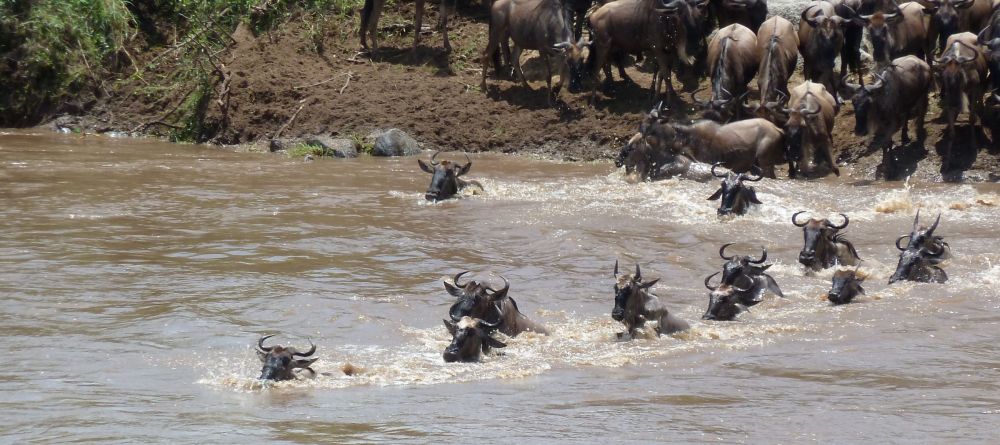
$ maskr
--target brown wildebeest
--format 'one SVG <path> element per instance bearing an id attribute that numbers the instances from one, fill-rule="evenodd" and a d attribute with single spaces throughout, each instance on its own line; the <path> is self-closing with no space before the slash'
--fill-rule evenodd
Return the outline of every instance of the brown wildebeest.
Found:
<path id="1" fill-rule="evenodd" d="M 482 77 L 481 88 L 486 92 L 486 76 L 494 54 L 501 45 L 511 39 L 514 43 L 510 59 L 516 73 L 525 87 L 530 89 L 521 69 L 519 60 L 521 51 L 526 49 L 539 51 L 545 61 L 550 104 L 557 95 L 563 83 L 569 78 L 571 92 L 579 91 L 584 71 L 584 48 L 589 47 L 589 43 L 581 40 L 574 42 L 570 16 L 560 0 L 495 0 L 491 7 L 489 30 L 489 42 L 482 54 Z M 552 83 L 552 72 L 550 59 L 554 57 L 562 60 L 559 81 L 553 89 Z"/>
<path id="2" fill-rule="evenodd" d="M 712 166 L 711 172 L 713 176 L 722 179 L 719 189 L 708 198 L 708 200 L 721 200 L 717 212 L 718 216 L 744 215 L 752 204 L 762 204 L 758 199 L 754 188 L 744 184 L 744 181 L 754 182 L 759 181 L 763 178 L 758 169 L 753 166 L 752 170 L 756 170 L 756 177 L 742 173 L 729 172 L 722 174 L 717 173 L 716 168 L 722 163 L 717 163 Z"/>
<path id="3" fill-rule="evenodd" d="M 319 358 L 308 358 L 316 352 L 316 346 L 310 342 L 310 349 L 305 352 L 299 352 L 293 347 L 286 347 L 279 345 L 268 347 L 264 347 L 264 341 L 274 335 L 273 334 L 259 338 L 257 354 L 263 365 L 259 379 L 278 381 L 296 379 L 298 368 L 310 372 L 310 377 L 315 376 L 315 372 L 309 367 Z"/>
<path id="4" fill-rule="evenodd" d="M 789 170 L 797 176 L 808 178 L 818 178 L 828 176 L 831 172 L 839 176 L 840 173 L 832 154 L 834 120 L 837 110 L 836 100 L 831 93 L 826 90 L 822 84 L 806 81 L 792 89 L 788 108 L 782 110 L 788 117 L 785 125 L 788 161 L 795 167 Z"/>
<path id="5" fill-rule="evenodd" d="M 721 29 L 714 35 L 708 46 L 709 71 L 711 78 L 712 97 L 710 101 L 700 103 L 707 111 L 706 117 L 725 123 L 740 113 L 744 95 L 747 91 L 747 85 L 755 76 L 759 64 L 756 35 L 748 28 L 737 23 Z"/>
<path id="6" fill-rule="evenodd" d="M 847 304 L 851 302 L 853 298 L 860 294 L 865 294 L 864 290 L 861 286 L 865 278 L 858 274 L 858 268 L 852 269 L 845 269 L 836 271 L 832 278 L 831 288 L 828 292 L 827 299 L 835 305 Z"/>
<path id="7" fill-rule="evenodd" d="M 946 41 L 952 35 L 964 32 L 978 32 L 989 23 L 991 11 L 991 0 L 925 0 L 925 5 L 929 3 L 930 7 L 925 8 L 924 12 L 931 16 L 929 31 L 929 39 L 936 44 L 938 51 L 943 53 L 951 45 Z"/>
<path id="8" fill-rule="evenodd" d="M 872 48 L 873 56 L 877 68 L 882 69 L 894 59 L 907 55 L 914 55 L 922 59 L 930 61 L 933 48 L 933 41 L 929 39 L 927 30 L 928 22 L 923 6 L 916 2 L 908 2 L 900 5 L 896 11 L 888 13 L 878 12 L 871 15 L 860 15 L 861 20 L 865 22 Z"/>
<path id="9" fill-rule="evenodd" d="M 493 338 L 491 334 L 498 328 L 500 323 L 488 323 L 482 320 L 466 316 L 457 321 L 443 320 L 448 331 L 452 336 L 452 340 L 443 353 L 443 358 L 446 363 L 459 362 L 479 362 L 482 353 L 489 353 L 492 348 L 505 348 L 506 344 Z"/>
<path id="10" fill-rule="evenodd" d="M 836 14 L 832 4 L 821 1 L 812 1 L 802 13 L 798 32 L 800 52 L 803 58 L 803 76 L 808 80 L 821 83 L 830 91 L 837 91 L 835 87 L 838 80 L 834 76 L 835 59 L 842 51 L 844 44 L 844 29 L 847 25 L 848 21 Z"/>
<path id="11" fill-rule="evenodd" d="M 676 133 L 669 123 L 669 118 L 660 103 L 644 116 L 638 132 L 632 136 L 620 152 L 616 160 L 616 168 L 626 167 L 626 176 L 630 179 L 640 181 L 652 181 L 680 176 L 689 179 L 703 182 L 711 179 L 711 173 L 692 170 L 692 160 L 683 155 L 674 152 L 673 147 Z"/>
<path id="12" fill-rule="evenodd" d="M 942 112 L 947 122 L 947 147 L 942 161 L 943 167 L 950 163 L 953 150 L 953 142 L 956 136 L 955 124 L 960 113 L 968 113 L 971 138 L 971 143 L 975 144 L 977 132 L 976 127 L 981 124 L 981 117 L 984 109 L 983 97 L 987 84 L 987 64 L 982 52 L 976 41 L 976 35 L 969 32 L 964 32 L 947 37 L 947 46 L 940 57 L 933 62 L 939 86 Z"/>
<path id="13" fill-rule="evenodd" d="M 844 238 L 839 232 L 848 226 L 849 220 L 847 216 L 843 214 L 844 222 L 840 225 L 835 225 L 827 219 L 815 219 L 811 218 L 802 223 L 798 223 L 796 217 L 806 211 L 800 211 L 792 215 L 792 222 L 795 226 L 803 228 L 804 244 L 798 258 L 799 262 L 810 269 L 819 270 L 837 265 L 856 265 L 860 259 L 852 243 Z"/>
<path id="14" fill-rule="evenodd" d="M 789 79 L 794 72 L 798 57 L 798 36 L 792 23 L 778 15 L 766 20 L 760 27 L 757 34 L 757 51 L 760 62 L 758 73 L 758 88 L 760 96 L 760 104 L 759 111 L 767 110 L 767 104 L 771 103 L 772 108 L 780 104 L 781 97 L 787 98 L 789 94 L 787 84 Z M 757 116 L 764 117 L 770 114 Z"/>
<path id="15" fill-rule="evenodd" d="M 431 164 L 429 165 L 418 159 L 418 165 L 424 171 L 432 175 L 431 183 L 425 194 L 425 198 L 429 201 L 436 201 L 448 199 L 453 197 L 462 189 L 473 184 L 483 190 L 483 186 L 478 181 L 472 180 L 464 180 L 459 177 L 466 174 L 471 168 L 472 164 L 466 153 L 467 163 L 462 165 L 446 160 L 438 162 L 434 160 L 440 152 L 435 152 L 430 160 Z"/>
<path id="16" fill-rule="evenodd" d="M 359 34 L 361 44 L 363 49 L 368 49 L 367 38 L 370 35 L 373 48 L 378 48 L 377 37 L 377 31 L 379 18 L 384 7 L 385 0 L 366 0 L 361 12 L 361 20 Z M 414 26 L 414 46 L 419 45 L 420 41 L 422 25 L 422 20 L 425 0 L 416 0 Z M 440 5 L 440 12 L 439 25 L 443 31 L 443 46 L 446 51 L 451 52 L 451 47 L 449 41 L 447 28 L 448 20 L 447 3 L 443 0 Z"/>
<path id="17" fill-rule="evenodd" d="M 635 338 L 647 321 L 654 321 L 658 323 L 655 329 L 656 335 L 671 334 L 689 329 L 689 324 L 672 314 L 649 289 L 659 281 L 658 279 L 643 283 L 640 269 L 637 263 L 635 274 L 619 274 L 618 265 L 616 260 L 614 272 L 615 283 L 615 302 L 612 314 L 614 320 L 621 322 L 625 325 L 626 331 L 618 334 L 618 338 Z"/>
<path id="18" fill-rule="evenodd" d="M 504 287 L 499 290 L 495 290 L 482 283 L 472 280 L 466 283 L 459 283 L 460 278 L 469 271 L 464 271 L 453 276 L 452 283 L 445 281 L 444 285 L 449 294 L 457 298 L 456 302 L 448 309 L 451 320 L 457 322 L 466 316 L 484 320 L 489 323 L 494 324 L 498 323 L 502 332 L 507 335 L 513 337 L 525 331 L 529 331 L 547 335 L 548 332 L 545 327 L 529 319 L 519 311 L 517 304 L 512 298 L 508 296 L 509 283 L 505 277 L 499 276 L 504 282 Z"/>
<path id="19" fill-rule="evenodd" d="M 718 21 L 718 26 L 722 28 L 730 25 L 736 23 L 740 24 L 754 31 L 758 30 L 767 17 L 768 13 L 767 0 L 712 0 L 712 10 Z"/>
<path id="20" fill-rule="evenodd" d="M 701 120 L 690 125 L 670 124 L 676 133 L 674 145 L 675 152 L 697 161 L 712 164 L 719 162 L 724 166 L 735 172 L 746 172 L 754 165 L 758 166 L 766 177 L 775 178 L 774 166 L 787 162 L 785 156 L 785 139 L 783 131 L 766 119 L 754 118 L 722 125 L 710 120 Z"/>

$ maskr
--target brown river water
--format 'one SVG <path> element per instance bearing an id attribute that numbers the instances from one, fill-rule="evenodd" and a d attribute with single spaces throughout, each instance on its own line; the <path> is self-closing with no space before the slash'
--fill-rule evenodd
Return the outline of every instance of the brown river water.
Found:
<path id="1" fill-rule="evenodd" d="M 418 170 L 415 159 L 302 160 L 143 140 L 16 131 L 0 133 L 0 289 L 5 364 L 0 371 L 1 442 L 200 443 L 441 443 L 468 439 L 498 443 L 668 442 L 673 443 L 996 443 L 1000 416 L 1000 187 L 996 184 L 857 183 L 846 177 L 812 182 L 767 179 L 755 184 L 763 204 L 745 217 L 720 222 L 708 197 L 718 185 L 679 180 L 630 185 L 610 163 L 572 164 L 501 155 L 476 156 L 470 176 L 483 182 L 486 192 L 432 205 L 422 199 L 430 176 Z M 480 364 L 445 364 L 440 355 L 450 338 L 441 322 L 451 301 L 441 280 L 463 270 L 506 275 L 521 311 L 551 328 L 552 336 L 526 334 L 510 340 L 502 355 L 488 355 Z M 824 300 L 833 271 L 808 274 L 795 262 L 803 237 L 789 219 L 798 209 L 824 216 L 844 212 L 852 219 L 847 232 L 864 260 L 868 295 L 836 308 Z M 740 242 L 731 252 L 757 253 L 759 245 L 768 245 L 774 275 L 788 299 L 770 296 L 734 323 L 701 321 L 708 300 L 702 279 L 720 268 L 719 245 Z M 654 291 L 693 329 L 676 337 L 615 342 L 612 266 L 617 258 L 628 269 L 638 260 L 646 277 L 662 277 Z M 926 215 L 944 212 L 940 229 L 956 256 L 944 266 L 951 279 L 947 284 L 886 283 L 896 264 L 895 238 L 908 230 L 917 207 Z M 262 386 L 252 344 L 264 333 L 278 333 L 278 343 L 306 346 L 309 338 L 318 345 L 317 378 Z M 348 362 L 362 372 L 349 378 L 339 371 Z"/>

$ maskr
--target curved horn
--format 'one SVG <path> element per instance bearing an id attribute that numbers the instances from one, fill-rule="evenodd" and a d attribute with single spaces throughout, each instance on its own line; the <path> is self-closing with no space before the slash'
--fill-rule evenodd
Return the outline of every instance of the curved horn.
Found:
<path id="1" fill-rule="evenodd" d="M 904 239 L 909 239 L 911 235 L 903 235 L 898 238 L 897 239 L 895 243 L 897 249 L 901 251 L 905 251 L 907 249 L 906 248 L 900 245 L 900 241 Z"/>
<path id="2" fill-rule="evenodd" d="M 457 274 L 453 277 L 453 282 L 455 286 L 460 288 L 464 288 L 468 283 L 463 284 L 459 284 L 459 279 L 464 275 L 470 272 L 471 271 L 466 270 Z"/>
<path id="3" fill-rule="evenodd" d="M 722 245 L 719 250 L 719 256 L 723 259 L 727 260 L 728 261 L 733 259 L 732 255 L 728 257 L 724 254 L 725 249 L 729 246 L 736 243 L 727 243 L 723 245 Z"/>
<path id="4" fill-rule="evenodd" d="M 614 277 L 617 278 L 619 274 L 619 264 L 617 260 L 616 259 L 614 270 Z"/>
<path id="5" fill-rule="evenodd" d="M 749 291 L 750 288 L 741 288 L 736 285 L 735 284 L 730 285 L 730 287 L 741 293 L 745 293 L 745 292 Z M 751 283 L 753 283 L 753 280 L 751 279 Z M 750 278 L 748 275 L 747 278 Z"/>
<path id="6" fill-rule="evenodd" d="M 935 221 L 929 229 L 927 230 L 926 234 L 927 238 L 932 236 L 940 221 L 941 214 L 939 212 Z"/>
<path id="7" fill-rule="evenodd" d="M 756 259 L 748 258 L 748 262 L 755 264 L 760 264 L 764 263 L 767 259 L 767 255 L 768 255 L 766 247 L 763 246 L 761 247 L 762 251 L 762 255 L 760 259 Z"/>
<path id="8" fill-rule="evenodd" d="M 763 179 L 762 170 L 756 165 L 752 165 L 749 173 L 755 174 L 757 177 L 752 177 L 745 174 L 741 174 L 741 178 L 751 182 L 755 182 L 759 181 Z"/>
<path id="9" fill-rule="evenodd" d="M 502 294 L 508 291 L 509 289 L 509 282 L 504 276 L 500 275 L 498 275 L 504 282 L 504 286 L 502 289 L 498 290 L 494 290 L 490 287 L 486 288 L 492 291 L 496 294 Z"/>
<path id="10" fill-rule="evenodd" d="M 716 272 L 712 274 L 705 278 L 704 283 L 706 288 L 712 291 L 718 290 L 718 286 L 714 287 L 710 286 L 709 283 L 712 277 L 713 277 L 719 274 L 721 272 Z"/>
<path id="11" fill-rule="evenodd" d="M 634 279 L 637 283 L 641 281 L 641 272 L 640 267 L 638 263 L 636 263 L 636 265 Z"/>
<path id="12" fill-rule="evenodd" d="M 911 234 L 916 232 L 918 230 L 918 226 L 920 213 L 920 209 L 918 207 L 913 223 L 911 231 Z"/>
<path id="13" fill-rule="evenodd" d="M 265 347 L 263 344 L 265 340 L 274 336 L 276 334 L 272 334 L 270 335 L 264 336 L 259 339 L 258 346 L 262 351 L 266 352 L 270 352 L 273 348 L 274 347 Z"/>
<path id="14" fill-rule="evenodd" d="M 826 223 L 827 227 L 834 229 L 841 230 L 847 227 L 849 223 L 849 219 L 846 215 L 841 213 L 840 216 L 841 216 L 845 219 L 844 220 L 843 224 L 838 226 L 833 224 L 828 220 L 826 220 Z"/>
<path id="15" fill-rule="evenodd" d="M 502 318 L 497 321 L 498 322 L 493 323 L 489 323 L 484 320 L 477 318 L 476 317 L 477 326 L 483 326 L 487 328 L 491 328 L 491 329 L 499 327 L 502 324 L 503 320 Z"/>
<path id="16" fill-rule="evenodd" d="M 690 95 L 692 102 L 700 107 L 704 107 L 711 101 L 702 101 L 697 99 L 695 95 L 695 92 L 691 92 Z"/>
<path id="17" fill-rule="evenodd" d="M 435 152 L 432 156 L 431 160 L 431 164 L 436 166 L 436 165 L 440 164 L 436 161 L 435 162 L 436 156 L 440 154 L 440 151 L 435 151 Z"/>
<path id="18" fill-rule="evenodd" d="M 801 224 L 796 221 L 797 216 L 803 213 L 807 213 L 805 211 L 801 211 L 796 213 L 792 216 L 792 224 L 798 227 L 804 227 L 808 221 L 801 223 Z"/>
<path id="19" fill-rule="evenodd" d="M 467 152 L 463 152 L 464 156 L 466 157 L 467 163 L 467 164 L 471 164 L 471 160 Z"/>
<path id="20" fill-rule="evenodd" d="M 724 178 L 727 176 L 725 175 L 720 175 L 716 172 L 716 168 L 721 165 L 722 165 L 722 162 L 717 162 L 712 165 L 711 172 L 713 176 L 720 178 Z"/>
<path id="21" fill-rule="evenodd" d="M 815 105 L 815 110 L 811 107 L 802 109 L 801 112 L 808 115 L 814 115 L 820 112 L 821 110 L 820 106 L 817 104 L 813 104 L 811 105 Z M 807 104 L 807 106 L 810 105 L 810 104 Z"/>
<path id="22" fill-rule="evenodd" d="M 303 353 L 297 352 L 293 353 L 292 355 L 294 356 L 307 357 L 312 355 L 316 350 L 316 346 L 310 339 L 309 341 L 311 348 L 307 351 Z"/>

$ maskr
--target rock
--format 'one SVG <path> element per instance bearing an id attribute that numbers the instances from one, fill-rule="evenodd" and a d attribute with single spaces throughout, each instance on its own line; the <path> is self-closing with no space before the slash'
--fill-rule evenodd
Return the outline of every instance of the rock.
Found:
<path id="1" fill-rule="evenodd" d="M 341 158 L 354 158 L 358 156 L 358 148 L 354 142 L 350 139 L 336 138 L 325 136 L 314 136 L 304 139 L 307 144 L 323 147 L 325 155 Z"/>
<path id="2" fill-rule="evenodd" d="M 372 156 L 411 156 L 420 154 L 421 150 L 416 140 L 401 130 L 393 128 L 384 131 L 378 130 L 371 133 L 368 138 L 374 138 L 374 146 L 372 152 Z"/>
<path id="3" fill-rule="evenodd" d="M 291 149 L 298 145 L 303 143 L 303 140 L 298 138 L 279 138 L 270 140 L 269 144 L 269 148 L 271 152 L 286 151 Z"/>

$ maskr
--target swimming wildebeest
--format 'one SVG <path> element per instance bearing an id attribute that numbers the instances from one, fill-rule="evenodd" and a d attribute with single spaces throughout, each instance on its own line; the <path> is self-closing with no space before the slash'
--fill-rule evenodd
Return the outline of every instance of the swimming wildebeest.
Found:
<path id="1" fill-rule="evenodd" d="M 923 6 L 916 2 L 908 2 L 900 5 L 892 12 L 876 12 L 870 15 L 861 15 L 860 19 L 865 22 L 872 48 L 872 55 L 878 69 L 882 69 L 893 60 L 908 55 L 913 55 L 929 61 L 933 50 L 933 43 L 928 37 L 927 22 L 924 12 Z"/>
<path id="2" fill-rule="evenodd" d="M 492 348 L 505 348 L 506 344 L 495 339 L 490 335 L 498 328 L 500 323 L 491 324 L 479 319 L 466 316 L 457 321 L 443 320 L 447 329 L 452 336 L 452 340 L 443 353 L 444 362 L 479 362 L 482 353 L 489 353 Z"/>
<path id="3" fill-rule="evenodd" d="M 761 258 L 754 258 L 748 255 L 737 255 L 725 256 L 725 249 L 734 243 L 727 243 L 720 248 L 719 253 L 720 257 L 728 261 L 723 265 L 722 276 L 722 284 L 731 285 L 742 279 L 742 284 L 747 287 L 745 291 L 739 291 L 737 296 L 740 302 L 748 307 L 752 306 L 762 301 L 765 291 L 769 291 L 784 299 L 784 295 L 773 277 L 764 272 L 772 265 L 764 265 L 767 259 L 767 250 L 763 246 Z"/>
<path id="4" fill-rule="evenodd" d="M 837 102 L 833 96 L 822 84 L 806 81 L 793 88 L 788 108 L 783 109 L 783 113 L 787 115 L 785 126 L 787 149 L 786 155 L 790 163 L 789 177 L 821 178 L 833 173 L 839 177 L 840 173 L 832 154 L 834 118 L 837 112 Z"/>
<path id="5" fill-rule="evenodd" d="M 649 289 L 659 281 L 658 279 L 643 283 L 638 263 L 634 274 L 619 274 L 618 265 L 616 260 L 614 271 L 615 283 L 615 304 L 611 315 L 613 319 L 623 323 L 626 329 L 624 333 L 618 333 L 618 338 L 635 338 L 647 321 L 658 322 L 655 331 L 657 335 L 670 334 L 689 329 L 689 324 L 673 315 Z"/>
<path id="6" fill-rule="evenodd" d="M 310 349 L 305 352 L 298 352 L 296 348 L 277 345 L 268 347 L 264 347 L 264 341 L 274 335 L 273 334 L 259 338 L 257 354 L 263 364 L 259 379 L 279 381 L 295 379 L 298 373 L 297 369 L 301 369 L 309 372 L 311 377 L 316 375 L 310 367 L 318 358 L 308 358 L 316 352 L 316 346 L 310 342 Z"/>
<path id="7" fill-rule="evenodd" d="M 739 314 L 748 310 L 746 305 L 741 302 L 740 295 L 750 293 L 750 288 L 741 288 L 734 284 L 729 284 L 721 283 L 717 286 L 711 286 L 710 283 L 711 278 L 720 273 L 716 272 L 705 278 L 704 283 L 705 287 L 710 291 L 709 298 L 709 305 L 702 317 L 703 320 L 731 321 Z"/>
<path id="8" fill-rule="evenodd" d="M 645 115 L 637 133 L 633 135 L 621 150 L 615 162 L 617 168 L 625 167 L 627 177 L 642 181 L 651 181 L 670 178 L 678 176 L 697 181 L 708 181 L 711 177 L 709 171 L 691 170 L 693 160 L 683 155 L 673 152 L 676 133 L 669 123 L 669 117 L 661 102 Z"/>
<path id="9" fill-rule="evenodd" d="M 861 285 L 864 281 L 864 277 L 858 275 L 858 271 L 856 267 L 855 269 L 845 269 L 836 271 L 832 278 L 831 288 L 828 293 L 827 297 L 829 301 L 835 305 L 846 304 L 851 302 L 854 297 L 860 294 L 866 294 Z"/>
<path id="10" fill-rule="evenodd" d="M 943 240 L 943 236 L 937 235 L 933 235 L 940 221 L 940 212 L 934 223 L 929 227 L 924 226 L 919 224 L 920 211 L 918 208 L 910 234 L 899 237 L 896 241 L 897 248 L 902 251 L 910 248 L 915 249 L 921 248 L 926 250 L 930 253 L 943 259 L 947 259 L 951 257 L 951 252 L 949 244 Z M 906 247 L 900 246 L 900 241 L 907 239 Z"/>
<path id="11" fill-rule="evenodd" d="M 714 163 L 711 170 L 713 176 L 722 179 L 719 189 L 707 199 L 712 200 L 721 200 L 717 212 L 718 216 L 737 215 L 744 215 L 752 204 L 762 204 L 758 199 L 754 188 L 743 183 L 745 181 L 756 182 L 764 178 L 756 167 L 752 168 L 754 176 L 743 173 L 728 172 L 724 174 L 717 173 L 716 168 L 722 163 Z"/>
<path id="12" fill-rule="evenodd" d="M 910 235 L 904 235 L 896 240 L 896 247 L 901 251 L 896 270 L 890 278 L 889 283 L 905 280 L 923 282 L 945 283 L 948 278 L 944 270 L 936 265 L 939 264 L 951 255 L 950 249 L 941 236 L 935 236 L 934 233 L 940 221 L 940 213 L 931 227 L 927 228 L 919 225 L 919 212 L 917 213 Z M 906 247 L 901 246 L 899 242 L 909 236 L 909 241 Z"/>
<path id="13" fill-rule="evenodd" d="M 504 287 L 499 290 L 495 290 L 484 284 L 474 280 L 464 283 L 460 283 L 461 277 L 470 271 L 464 271 L 453 276 L 452 283 L 444 280 L 444 285 L 449 294 L 456 297 L 456 301 L 449 310 L 449 315 L 452 321 L 458 322 L 464 317 L 470 317 L 483 320 L 491 324 L 498 324 L 503 334 L 513 337 L 525 331 L 529 331 L 548 335 L 545 327 L 532 321 L 520 312 L 515 301 L 508 294 L 510 286 L 506 278 L 499 276 L 504 282 Z"/>
<path id="14" fill-rule="evenodd" d="M 763 176 L 775 179 L 774 165 L 786 163 L 784 132 L 772 123 L 764 119 L 755 118 L 730 123 L 723 125 L 707 119 L 698 121 L 690 125 L 670 124 L 676 134 L 673 147 L 674 151 L 696 161 L 713 164 L 719 162 L 726 167 L 736 172 L 746 172 L 755 164 L 761 169 Z"/>
<path id="15" fill-rule="evenodd" d="M 801 211 L 792 215 L 792 222 L 795 226 L 803 228 L 804 245 L 798 257 L 799 262 L 810 269 L 819 270 L 837 265 L 856 265 L 860 259 L 852 243 L 844 238 L 844 234 L 838 233 L 849 225 L 849 218 L 843 214 L 839 214 L 845 219 L 841 225 L 835 225 L 827 219 L 815 219 L 811 218 L 801 224 L 797 220 L 797 216 L 807 212 Z"/>
<path id="16" fill-rule="evenodd" d="M 462 165 L 446 160 L 438 162 L 434 160 L 440 152 L 435 152 L 432 156 L 429 166 L 423 161 L 418 159 L 418 164 L 422 170 L 432 175 L 432 177 L 430 185 L 425 193 L 425 198 L 429 201 L 437 201 L 451 198 L 462 189 L 473 184 L 481 189 L 484 187 L 477 181 L 473 180 L 466 181 L 459 177 L 468 173 L 472 165 L 471 161 L 466 153 L 467 164 Z"/>
<path id="17" fill-rule="evenodd" d="M 377 36 L 377 31 L 379 18 L 384 7 L 385 0 L 366 0 L 361 11 L 361 19 L 359 33 L 362 48 L 368 49 L 367 36 L 371 36 L 372 47 L 378 49 Z M 425 0 L 416 0 L 414 26 L 414 46 L 419 45 L 422 28 L 422 21 Z M 440 13 L 439 24 L 443 32 L 443 46 L 446 51 L 451 51 L 451 47 L 449 42 L 447 29 L 448 19 L 447 4 L 443 1 L 440 5 L 439 15 Z"/>

